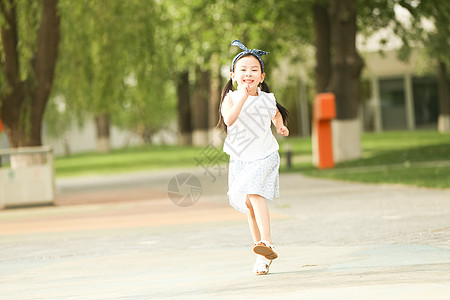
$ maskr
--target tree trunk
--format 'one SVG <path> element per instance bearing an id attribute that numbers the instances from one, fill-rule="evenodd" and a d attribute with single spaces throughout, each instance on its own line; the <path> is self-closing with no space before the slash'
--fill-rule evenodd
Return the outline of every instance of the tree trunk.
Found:
<path id="1" fill-rule="evenodd" d="M 210 76 L 209 72 L 204 70 L 198 69 L 196 75 L 196 82 L 194 92 L 194 96 L 192 105 L 191 110 L 192 110 L 193 132 L 193 145 L 198 146 L 205 146 L 209 144 L 208 135 L 208 115 L 209 111 L 208 108 L 210 85 Z"/>
<path id="2" fill-rule="evenodd" d="M 334 157 L 336 162 L 357 158 L 361 156 L 360 135 L 360 126 L 358 118 L 358 104 L 360 96 L 360 76 L 364 63 L 362 59 L 357 52 L 355 43 L 357 30 L 356 17 L 357 17 L 356 0 L 336 0 L 330 2 L 330 17 L 332 53 L 332 72 L 328 90 L 334 93 L 336 101 L 336 111 L 337 115 L 336 119 L 333 123 L 333 131 Z"/>
<path id="3" fill-rule="evenodd" d="M 364 65 L 363 61 L 357 52 L 355 42 L 357 29 L 356 20 L 356 0 L 336 0 L 330 2 L 330 11 L 333 53 L 332 64 L 333 69 L 329 89 L 336 95 L 337 119 L 345 120 L 346 119 L 354 119 L 358 117 L 358 105 L 360 94 L 360 74 Z"/>
<path id="4" fill-rule="evenodd" d="M 211 80 L 209 96 L 209 104 L 208 106 L 209 110 L 208 114 L 209 128 L 209 140 L 211 144 L 217 146 L 221 145 L 224 141 L 224 137 L 222 136 L 223 130 L 217 126 L 219 119 L 218 113 L 219 109 L 221 91 L 220 86 L 220 70 L 219 55 L 212 55 L 211 62 Z"/>
<path id="5" fill-rule="evenodd" d="M 110 151 L 110 119 L 108 114 L 104 113 L 99 116 L 95 117 L 97 145 L 97 151 L 100 152 L 105 153 Z"/>
<path id="6" fill-rule="evenodd" d="M 178 112 L 179 141 L 179 145 L 192 145 L 192 133 L 191 102 L 190 98 L 189 77 L 189 73 L 190 72 L 186 71 L 180 74 L 177 82 Z"/>
<path id="7" fill-rule="evenodd" d="M 439 97 L 439 107 L 438 130 L 440 132 L 446 132 L 450 131 L 450 101 L 448 83 L 447 70 L 445 62 L 439 62 L 438 69 L 438 75 Z"/>
<path id="8" fill-rule="evenodd" d="M 37 35 L 37 47 L 30 62 L 32 73 L 23 81 L 19 66 L 23 62 L 19 63 L 18 42 L 18 30 L 16 6 L 15 1 L 11 0 L 6 4 L 2 0 L 0 6 L 4 21 L 1 30 L 1 34 L 3 50 L 3 63 L 2 68 L 5 79 L 5 87 L 0 98 L 0 117 L 3 121 L 6 133 L 11 147 L 38 146 L 42 145 L 41 132 L 43 116 L 52 86 L 59 42 L 59 30 L 60 18 L 57 7 L 58 0 L 43 0 L 41 23 Z"/>
<path id="9" fill-rule="evenodd" d="M 145 124 L 140 124 L 137 129 L 137 132 L 139 136 L 140 136 L 144 143 L 145 144 L 150 144 L 152 143 L 153 135 L 153 130 L 152 130 L 147 126 L 143 125 Z"/>
<path id="10" fill-rule="evenodd" d="M 315 47 L 316 51 L 315 55 L 316 63 L 315 71 L 316 81 L 316 93 L 322 93 L 327 91 L 331 74 L 331 63 L 330 50 L 331 46 L 330 41 L 330 28 L 327 4 L 322 0 L 316 0 L 313 5 L 313 15 L 315 38 Z"/>
<path id="11" fill-rule="evenodd" d="M 52 86 L 58 49 L 60 17 L 58 11 L 58 0 L 44 0 L 42 7 L 42 16 L 36 39 L 36 49 L 32 49 L 33 55 L 30 64 L 31 74 L 20 74 L 20 65 L 28 62 L 20 62 L 18 42 L 19 30 L 17 20 L 16 1 L 0 1 L 0 8 L 3 19 L 1 30 L 3 57 L 1 69 L 4 73 L 5 82 L 0 97 L 0 117 L 3 121 L 5 132 L 8 137 L 10 146 L 12 148 L 42 145 L 41 132 L 43 116 Z M 46 158 L 42 155 L 13 155 L 11 159 L 11 167 L 15 168 L 44 163 Z"/>

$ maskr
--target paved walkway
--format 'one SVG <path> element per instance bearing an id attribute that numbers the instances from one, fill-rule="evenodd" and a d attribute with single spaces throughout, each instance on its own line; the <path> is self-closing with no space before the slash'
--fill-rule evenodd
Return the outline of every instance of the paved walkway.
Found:
<path id="1" fill-rule="evenodd" d="M 253 276 L 251 271 L 254 260 L 246 217 L 226 204 L 226 176 L 212 177 L 198 169 L 184 171 L 195 174 L 202 186 L 198 202 L 191 207 L 178 207 L 169 200 L 167 192 L 169 181 L 181 171 L 172 170 L 134 174 L 59 180 L 57 184 L 59 194 L 57 206 L 0 210 L 0 299 L 234 299 L 449 299 L 450 290 L 450 191 L 397 186 L 358 184 L 307 178 L 297 174 L 282 174 L 281 179 L 281 198 L 270 204 L 272 219 L 272 233 L 279 255 L 267 276 Z M 188 189 L 180 188 L 179 194 L 189 193 Z"/>

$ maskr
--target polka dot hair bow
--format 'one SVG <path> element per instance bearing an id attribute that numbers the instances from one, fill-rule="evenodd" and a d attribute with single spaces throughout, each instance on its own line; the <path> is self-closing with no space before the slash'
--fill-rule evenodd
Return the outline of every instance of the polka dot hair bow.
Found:
<path id="1" fill-rule="evenodd" d="M 248 48 L 244 46 L 242 42 L 238 40 L 233 40 L 231 44 L 233 46 L 237 46 L 243 50 L 243 51 L 237 54 L 234 58 L 231 65 L 231 70 L 233 73 L 235 62 L 245 54 L 249 53 L 256 57 L 259 61 L 261 65 L 262 71 L 264 74 L 264 66 L 263 62 L 261 58 L 262 55 L 266 55 L 270 53 L 262 50 L 254 49 L 248 49 Z"/>

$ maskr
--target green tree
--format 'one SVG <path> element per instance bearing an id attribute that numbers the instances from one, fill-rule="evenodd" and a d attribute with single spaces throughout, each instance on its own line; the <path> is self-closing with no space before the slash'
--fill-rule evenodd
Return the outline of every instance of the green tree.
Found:
<path id="1" fill-rule="evenodd" d="M 120 8 L 116 1 L 103 2 L 97 1 L 61 1 L 60 8 L 62 17 L 61 28 L 61 50 L 56 72 L 57 76 L 54 93 L 61 101 L 65 101 L 66 112 L 77 112 L 77 116 L 80 120 L 94 115 L 98 129 L 97 134 L 98 139 L 107 138 L 109 134 L 109 115 L 112 111 L 117 110 L 117 99 L 123 91 L 123 83 L 120 79 L 125 77 L 123 66 L 123 60 L 117 60 L 120 54 L 115 44 L 121 44 L 120 35 L 111 34 L 115 31 L 120 32 L 119 12 Z"/>
<path id="2" fill-rule="evenodd" d="M 104 151 L 109 150 L 109 123 L 138 133 L 146 140 L 150 140 L 152 133 L 167 124 L 173 113 L 173 103 L 170 99 L 171 88 L 168 81 L 170 77 L 167 71 L 169 53 L 167 49 L 164 15 L 162 8 L 156 1 L 120 1 L 64 1 L 61 6 L 62 14 L 65 16 L 61 25 L 63 37 L 61 47 L 62 51 L 57 70 L 58 78 L 55 96 L 62 95 L 65 100 L 68 112 L 76 114 L 77 118 L 95 117 L 98 141 Z"/>
<path id="3" fill-rule="evenodd" d="M 54 72 L 58 51 L 60 27 L 60 19 L 57 0 L 28 1 L 22 0 L 1 0 L 0 6 L 1 45 L 0 108 L 0 117 L 4 125 L 11 147 L 38 146 L 42 144 L 41 136 L 42 120 L 53 84 Z"/>

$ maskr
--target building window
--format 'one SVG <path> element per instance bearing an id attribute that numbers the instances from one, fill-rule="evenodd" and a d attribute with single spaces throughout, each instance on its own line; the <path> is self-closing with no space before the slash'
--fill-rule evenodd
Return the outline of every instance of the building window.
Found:
<path id="1" fill-rule="evenodd" d="M 380 79 L 379 82 L 380 98 L 382 121 L 382 128 L 385 130 L 399 130 L 407 128 L 406 113 L 405 101 L 404 80 L 403 78 L 396 78 L 394 79 Z"/>
<path id="2" fill-rule="evenodd" d="M 413 80 L 414 109 L 415 117 L 415 124 L 417 128 L 436 128 L 437 124 L 438 116 L 439 112 L 438 111 L 438 87 L 436 79 L 432 77 L 414 77 Z"/>

